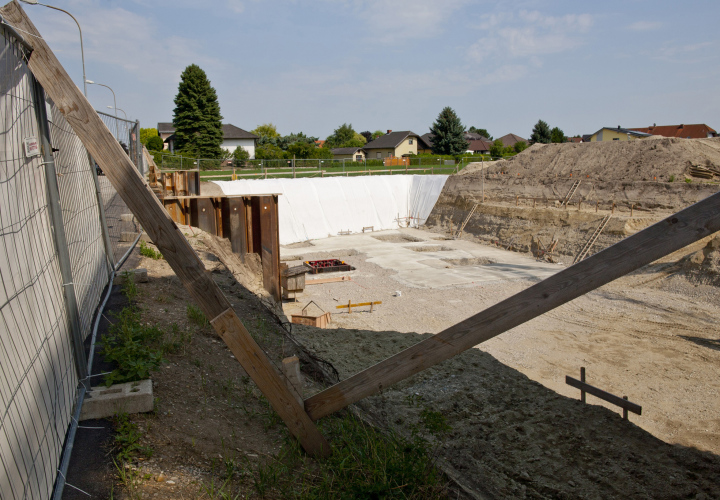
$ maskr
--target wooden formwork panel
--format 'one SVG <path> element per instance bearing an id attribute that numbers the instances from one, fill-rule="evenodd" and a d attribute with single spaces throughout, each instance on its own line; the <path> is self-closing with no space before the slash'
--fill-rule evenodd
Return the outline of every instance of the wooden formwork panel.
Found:
<path id="1" fill-rule="evenodd" d="M 190 198 L 190 225 L 197 227 L 208 233 L 215 235 L 217 234 L 217 220 L 214 203 L 212 198 Z"/>
<path id="2" fill-rule="evenodd" d="M 278 216 L 278 211 L 277 196 L 261 196 L 256 198 L 259 203 L 260 226 L 261 232 L 260 238 L 261 242 L 261 256 L 263 272 L 263 286 L 279 303 L 281 299 L 280 268 Z"/>
<path id="3" fill-rule="evenodd" d="M 222 221 L 223 237 L 230 239 L 232 252 L 240 256 L 243 263 L 248 250 L 247 242 L 246 207 L 245 209 L 246 199 L 242 197 L 222 197 L 221 202 Z"/>

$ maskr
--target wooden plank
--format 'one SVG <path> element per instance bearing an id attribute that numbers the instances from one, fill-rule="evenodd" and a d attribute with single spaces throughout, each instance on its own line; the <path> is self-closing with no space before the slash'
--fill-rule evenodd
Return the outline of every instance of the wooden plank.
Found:
<path id="1" fill-rule="evenodd" d="M 328 283 L 348 281 L 352 281 L 350 276 L 339 276 L 341 277 L 324 278 L 314 279 L 310 279 L 306 280 L 306 285 L 314 285 Z"/>
<path id="2" fill-rule="evenodd" d="M 631 402 L 627 400 L 612 394 L 569 376 L 566 376 L 566 384 L 611 403 L 616 405 L 628 411 L 641 415 L 642 409 L 640 405 Z"/>
<path id="3" fill-rule="evenodd" d="M 232 198 L 225 196 L 222 200 L 223 222 L 223 236 L 230 240 L 232 250 L 235 254 L 239 255 L 243 263 L 247 252 L 246 239 L 245 216 L 245 200 L 241 197 Z"/>
<path id="4" fill-rule="evenodd" d="M 300 369 L 299 358 L 296 356 L 292 356 L 282 360 L 282 371 L 291 392 L 295 395 L 299 405 L 303 406 L 302 392 L 303 394 L 302 387 L 303 387 L 302 376 Z"/>
<path id="5" fill-rule="evenodd" d="M 120 145 L 61 65 L 40 34 L 17 2 L 12 2 L 0 8 L 0 14 L 6 21 L 26 34 L 33 51 L 28 60 L 28 67 L 69 123 L 88 151 L 102 168 L 107 178 L 157 246 L 193 299 L 200 307 L 229 346 L 246 371 L 260 388 L 287 425 L 290 432 L 298 438 L 308 453 L 324 456 L 330 451 L 327 443 L 299 406 L 270 361 L 249 335 L 223 294 L 189 244 Z"/>
<path id="6" fill-rule="evenodd" d="M 383 303 L 380 301 L 376 301 L 372 302 L 367 302 L 355 304 L 339 305 L 335 308 L 339 309 L 351 307 L 359 307 L 363 306 L 378 305 Z"/>
<path id="7" fill-rule="evenodd" d="M 720 192 L 657 223 L 505 300 L 351 377 L 305 400 L 306 408 L 312 419 L 320 418 L 392 385 L 555 308 L 637 269 L 720 230 Z"/>
<path id="8" fill-rule="evenodd" d="M 257 197 L 259 203 L 260 225 L 261 257 L 263 272 L 263 286 L 275 299 L 279 304 L 281 301 L 281 294 L 278 227 L 277 210 L 277 197 L 269 196 Z"/>
<path id="9" fill-rule="evenodd" d="M 252 221 L 252 225 L 250 229 L 252 232 L 252 245 L 249 249 L 249 252 L 258 254 L 262 256 L 261 237 L 261 228 L 260 215 L 261 211 L 260 202 L 261 197 L 250 197 L 250 207 L 251 205 L 250 217 Z"/>
<path id="10" fill-rule="evenodd" d="M 307 452 L 315 457 L 328 457 L 331 451 L 328 443 L 315 426 L 293 394 L 287 386 L 281 376 L 270 363 L 256 363 L 256 355 L 263 352 L 230 307 L 226 312 L 213 319 L 211 323 L 233 354 L 244 367 L 248 366 L 252 371 L 246 370 L 276 411 L 285 422 L 291 422 L 297 433 L 296 436 L 300 441 Z M 237 332 L 243 333 L 238 336 Z"/>

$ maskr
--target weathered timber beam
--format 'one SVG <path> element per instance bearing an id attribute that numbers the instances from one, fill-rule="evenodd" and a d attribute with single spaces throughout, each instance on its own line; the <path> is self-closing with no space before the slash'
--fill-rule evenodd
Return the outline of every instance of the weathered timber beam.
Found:
<path id="1" fill-rule="evenodd" d="M 28 61 L 29 69 L 62 113 L 84 145 L 101 167 L 109 180 L 167 260 L 173 270 L 236 357 L 307 452 L 317 456 L 324 456 L 330 453 L 329 445 L 292 394 L 273 365 L 245 328 L 216 284 L 184 237 L 126 154 L 78 88 L 72 81 L 19 4 L 14 0 L 0 9 L 0 13 L 11 25 L 28 34 L 25 41 L 34 49 Z"/>
<path id="2" fill-rule="evenodd" d="M 597 288 L 720 230 L 720 193 L 717 193 L 626 239 L 455 325 L 305 400 L 305 407 L 311 418 L 318 419 L 377 392 L 530 320 Z"/>

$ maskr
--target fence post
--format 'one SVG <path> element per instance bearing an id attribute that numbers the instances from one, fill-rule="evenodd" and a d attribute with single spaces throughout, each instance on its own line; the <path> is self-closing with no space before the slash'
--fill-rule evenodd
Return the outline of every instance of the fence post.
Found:
<path id="1" fill-rule="evenodd" d="M 69 322 L 69 326 L 78 376 L 83 385 L 88 375 L 88 371 L 80 323 L 80 318 L 73 280 L 72 269 L 62 216 L 62 209 L 60 205 L 57 177 L 50 138 L 50 133 L 46 111 L 45 95 L 42 87 L 33 77 L 35 104 L 35 108 L 43 154 L 48 198 L 48 208 L 52 223 L 54 240 L 58 254 L 58 260 L 61 273 L 64 302 Z"/>
<path id="2" fill-rule="evenodd" d="M 148 174 L 144 170 L 144 164 L 142 156 L 142 145 L 140 142 L 140 127 L 139 120 L 135 120 L 135 144 L 137 160 L 136 164 L 139 171 L 144 178 Z"/>

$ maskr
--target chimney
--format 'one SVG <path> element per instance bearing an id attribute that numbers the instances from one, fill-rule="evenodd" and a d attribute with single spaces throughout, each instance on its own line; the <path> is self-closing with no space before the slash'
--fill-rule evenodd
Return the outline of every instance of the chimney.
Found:
<path id="1" fill-rule="evenodd" d="M 656 123 L 653 123 L 652 129 L 653 128 L 657 127 L 656 126 Z"/>
<path id="2" fill-rule="evenodd" d="M 682 125 L 678 125 L 680 126 L 677 128 L 682 129 L 684 128 L 684 124 L 680 124 Z"/>
<path id="3" fill-rule="evenodd" d="M 387 134 L 388 134 L 392 133 L 392 130 L 387 130 Z"/>
<path id="4" fill-rule="evenodd" d="M 619 131 L 621 127 L 620 126 L 619 124 L 617 127 L 617 128 Z"/>

